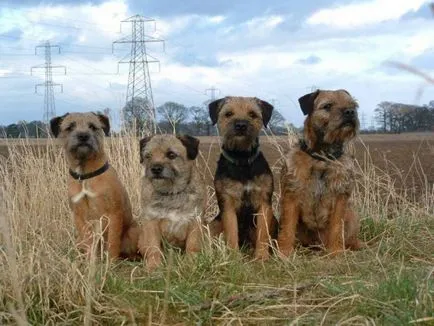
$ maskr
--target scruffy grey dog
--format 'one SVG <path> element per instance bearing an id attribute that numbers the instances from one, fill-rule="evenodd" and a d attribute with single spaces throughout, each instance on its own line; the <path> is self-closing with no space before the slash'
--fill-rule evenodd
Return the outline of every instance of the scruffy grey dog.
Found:
<path id="1" fill-rule="evenodd" d="M 203 213 L 206 205 L 207 197 L 206 187 L 196 168 L 195 159 L 198 153 L 199 140 L 191 136 L 157 135 L 140 140 L 140 159 L 145 171 L 142 180 L 142 195 L 141 200 L 143 205 L 140 219 L 141 229 L 138 246 L 140 252 L 144 257 L 148 269 L 152 270 L 160 264 L 162 259 L 161 242 L 163 238 L 171 244 L 184 249 L 188 253 L 196 252 L 201 249 L 203 220 Z"/>

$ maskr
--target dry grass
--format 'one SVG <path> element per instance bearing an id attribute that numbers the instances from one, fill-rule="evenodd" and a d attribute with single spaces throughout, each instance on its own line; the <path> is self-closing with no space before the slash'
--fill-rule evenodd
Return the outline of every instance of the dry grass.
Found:
<path id="1" fill-rule="evenodd" d="M 34 149 L 28 140 L 23 139 L 19 150 L 11 144 L 7 160 L 0 157 L 0 302 L 0 324 L 103 325 L 138 324 L 159 325 L 176 323 L 206 325 L 214 324 L 249 325 L 265 324 L 308 325 L 367 325 L 434 324 L 434 192 L 433 185 L 426 182 L 420 199 L 416 202 L 394 188 L 395 178 L 373 166 L 368 155 L 363 169 L 358 167 L 359 177 L 354 202 L 362 218 L 362 238 L 370 245 L 367 249 L 357 252 L 347 252 L 338 258 L 300 248 L 288 261 L 273 260 L 263 263 L 250 261 L 248 255 L 228 250 L 221 241 L 214 241 L 195 257 L 186 257 L 172 248 L 167 249 L 167 260 L 162 268 L 148 275 L 141 262 L 120 262 L 111 266 L 106 259 L 86 261 L 76 250 L 74 244 L 74 230 L 66 196 L 67 168 L 61 150 L 50 140 L 44 148 Z M 115 167 L 128 190 L 136 216 L 139 209 L 139 181 L 140 171 L 137 140 L 131 137 L 112 139 L 108 150 L 110 161 Z M 214 174 L 209 167 L 210 153 L 202 152 L 200 160 L 204 175 Z M 207 215 L 211 216 L 216 213 L 215 201 L 210 187 L 211 202 Z M 410 169 L 419 169 L 416 160 Z M 287 142 L 295 141 L 292 135 Z M 274 146 L 282 146 L 276 141 Z"/>

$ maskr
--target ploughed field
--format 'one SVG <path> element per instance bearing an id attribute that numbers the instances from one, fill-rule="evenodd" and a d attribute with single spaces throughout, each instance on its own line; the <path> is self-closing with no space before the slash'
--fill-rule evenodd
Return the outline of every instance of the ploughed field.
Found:
<path id="1" fill-rule="evenodd" d="M 410 134 L 384 134 L 362 135 L 354 142 L 354 146 L 351 150 L 362 169 L 375 167 L 386 173 L 394 180 L 396 188 L 401 191 L 406 190 L 409 196 L 416 196 L 421 192 L 422 188 L 434 184 L 434 133 L 412 133 Z M 291 145 L 287 137 L 261 137 L 261 148 L 276 175 L 279 170 L 279 164 L 282 152 L 286 152 Z M 200 148 L 209 166 L 210 170 L 214 173 L 220 149 L 220 143 L 216 137 L 200 137 L 201 142 Z"/>
<path id="2" fill-rule="evenodd" d="M 351 151 L 362 168 L 373 166 L 388 174 L 394 181 L 395 187 L 400 190 L 407 190 L 408 194 L 413 196 L 420 192 L 422 188 L 434 184 L 434 133 L 410 133 L 408 134 L 378 134 L 360 135 L 354 143 L 354 147 Z M 274 137 L 263 136 L 260 140 L 262 150 L 271 167 L 275 173 L 279 171 L 279 163 L 282 156 L 293 144 L 293 139 L 284 136 Z M 220 142 L 218 137 L 198 137 L 200 141 L 200 148 L 202 155 L 201 165 L 206 162 L 204 169 L 207 181 L 211 185 L 220 151 Z M 21 140 L 10 140 L 0 139 L 0 156 L 8 157 L 8 144 L 15 144 L 19 150 Z M 44 151 L 46 140 L 27 139 L 38 151 Z"/>

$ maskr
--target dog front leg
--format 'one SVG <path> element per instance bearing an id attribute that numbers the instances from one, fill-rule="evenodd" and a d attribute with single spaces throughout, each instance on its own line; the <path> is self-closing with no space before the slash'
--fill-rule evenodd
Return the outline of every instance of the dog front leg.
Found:
<path id="1" fill-rule="evenodd" d="M 267 260 L 269 257 L 269 245 L 271 244 L 271 240 L 270 236 L 272 224 L 273 214 L 271 205 L 267 202 L 263 202 L 259 209 L 257 216 L 256 240 L 255 249 L 255 259 L 263 260 Z"/>
<path id="2" fill-rule="evenodd" d="M 281 214 L 279 224 L 280 224 L 278 236 L 278 244 L 279 254 L 285 257 L 289 256 L 293 251 L 295 243 L 296 234 L 298 221 L 299 217 L 299 209 L 297 201 L 295 196 L 291 194 L 287 194 L 283 193 L 282 196 L 280 206 Z"/>
<path id="3" fill-rule="evenodd" d="M 360 227 L 359 219 L 356 213 L 351 209 L 347 209 L 345 223 L 345 244 L 346 248 L 353 250 L 358 250 L 365 246 L 365 244 L 361 241 L 358 238 Z"/>
<path id="4" fill-rule="evenodd" d="M 149 271 L 151 271 L 158 267 L 161 263 L 162 259 L 161 242 L 161 234 L 159 226 L 158 220 L 150 220 L 142 223 L 141 231 L 138 242 L 138 247 L 139 251 L 142 255 L 146 261 L 146 266 Z"/>
<path id="5" fill-rule="evenodd" d="M 238 225 L 236 210 L 236 208 L 233 202 L 230 198 L 225 198 L 223 205 L 222 220 L 224 233 L 228 246 L 233 249 L 239 249 Z"/>
<path id="6" fill-rule="evenodd" d="M 76 229 L 78 233 L 77 246 L 80 251 L 84 253 L 89 257 L 90 256 L 93 240 L 92 224 L 87 220 L 87 211 L 79 205 L 74 204 L 71 207 L 73 211 L 74 222 Z"/>
<path id="7" fill-rule="evenodd" d="M 201 250 L 202 244 L 202 225 L 200 221 L 195 221 L 190 225 L 186 241 L 186 244 L 185 249 L 186 253 L 193 253 L 198 252 Z"/>
<path id="8" fill-rule="evenodd" d="M 345 215 L 347 207 L 348 196 L 342 194 L 337 196 L 334 208 L 330 217 L 326 235 L 326 247 L 328 251 L 334 254 L 338 253 L 340 251 L 344 250 L 344 239 L 343 241 L 344 233 L 344 227 L 343 229 Z"/>
<path id="9" fill-rule="evenodd" d="M 108 245 L 107 243 L 109 258 L 111 259 L 115 259 L 119 258 L 121 251 L 122 238 L 123 228 L 123 216 L 120 214 L 114 214 L 109 216 L 108 235 Z"/>

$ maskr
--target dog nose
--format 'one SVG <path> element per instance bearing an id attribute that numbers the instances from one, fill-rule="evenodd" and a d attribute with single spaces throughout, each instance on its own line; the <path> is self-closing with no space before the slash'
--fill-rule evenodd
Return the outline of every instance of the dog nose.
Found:
<path id="1" fill-rule="evenodd" d="M 89 139 L 90 138 L 88 133 L 80 133 L 76 135 L 78 136 L 77 137 L 79 141 L 84 142 L 88 141 Z"/>
<path id="2" fill-rule="evenodd" d="M 156 164 L 151 167 L 151 170 L 154 175 L 160 175 L 163 170 L 163 166 L 160 164 Z"/>
<path id="3" fill-rule="evenodd" d="M 355 110 L 353 109 L 346 109 L 344 112 L 344 117 L 350 119 L 354 118 L 355 114 Z"/>
<path id="4" fill-rule="evenodd" d="M 239 120 L 241 121 L 236 121 L 235 124 L 235 130 L 240 131 L 246 131 L 247 129 L 248 124 L 247 121 Z"/>

